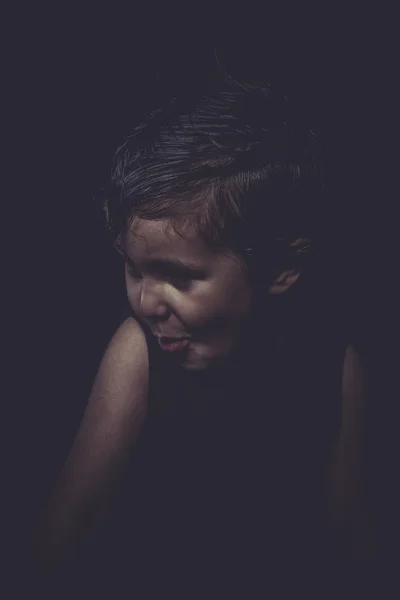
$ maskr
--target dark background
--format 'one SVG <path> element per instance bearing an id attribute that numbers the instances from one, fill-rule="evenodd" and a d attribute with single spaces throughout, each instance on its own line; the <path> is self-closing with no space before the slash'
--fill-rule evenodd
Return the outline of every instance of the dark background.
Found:
<path id="1" fill-rule="evenodd" d="M 8 55 L 11 101 L 7 116 L 11 128 L 10 165 L 5 178 L 13 191 L 3 199 L 13 216 L 2 221 L 11 259 L 11 309 L 5 313 L 10 337 L 7 350 L 12 360 L 6 374 L 12 376 L 6 404 L 14 409 L 10 420 L 5 420 L 6 434 L 10 434 L 6 490 L 11 509 L 6 515 L 10 531 L 10 552 L 17 551 L 63 463 L 83 411 L 100 358 L 119 320 L 124 303 L 121 263 L 103 241 L 94 198 L 109 176 L 114 150 L 133 126 L 141 112 L 162 97 L 204 76 L 214 43 L 219 43 L 237 71 L 266 64 L 266 72 L 280 78 L 307 103 L 327 134 L 330 160 L 328 178 L 335 204 L 331 227 L 338 230 L 338 253 L 343 245 L 348 253 L 348 295 L 354 337 L 367 362 L 378 398 L 376 422 L 385 414 L 383 429 L 389 425 L 394 395 L 390 378 L 392 324 L 390 306 L 393 302 L 390 284 L 394 277 L 386 248 L 396 190 L 390 180 L 395 103 L 395 54 L 390 31 L 390 15 L 324 15 L 306 15 L 291 22 L 285 17 L 260 24 L 253 14 L 245 29 L 240 19 L 221 27 L 223 20 L 208 18 L 209 29 L 192 16 L 187 27 L 164 15 L 128 15 L 53 13 L 29 14 L 24 9 L 14 20 Z M 386 459 L 379 469 L 381 494 L 387 507 L 393 501 L 391 493 L 392 473 Z M 378 439 L 382 456 L 394 456 L 389 433 Z"/>

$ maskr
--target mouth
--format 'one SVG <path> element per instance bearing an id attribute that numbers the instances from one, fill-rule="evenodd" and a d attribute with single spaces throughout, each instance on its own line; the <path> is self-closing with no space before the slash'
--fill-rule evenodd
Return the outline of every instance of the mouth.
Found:
<path id="1" fill-rule="evenodd" d="M 184 350 L 188 346 L 189 342 L 189 337 L 183 337 L 179 338 L 175 337 L 160 336 L 156 336 L 159 344 L 162 349 L 169 352 L 176 352 Z"/>

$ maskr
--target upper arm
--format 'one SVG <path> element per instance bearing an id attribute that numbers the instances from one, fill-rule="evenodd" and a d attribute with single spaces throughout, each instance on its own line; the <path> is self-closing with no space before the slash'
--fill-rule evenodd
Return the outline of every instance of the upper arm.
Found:
<path id="1" fill-rule="evenodd" d="M 72 472 L 76 483 L 79 479 L 82 487 L 93 489 L 102 484 L 102 479 L 106 476 L 124 460 L 126 454 L 136 441 L 140 433 L 147 409 L 148 375 L 148 359 L 146 339 L 142 330 L 136 321 L 130 318 L 122 324 L 114 335 L 105 353 L 96 376 L 85 413 L 67 463 L 68 470 Z"/>
<path id="2" fill-rule="evenodd" d="M 371 526 L 366 467 L 366 440 L 368 420 L 368 409 L 369 395 L 367 374 L 361 358 L 353 346 L 349 346 L 346 351 L 343 368 L 342 385 L 342 417 L 340 433 L 334 450 L 331 475 L 330 499 L 331 521 L 338 534 L 347 538 L 348 549 L 354 558 L 362 558 L 372 556 L 375 551 L 374 546 L 374 534 Z"/>
<path id="3" fill-rule="evenodd" d="M 345 355 L 342 376 L 342 415 L 340 431 L 335 450 L 336 466 L 337 475 L 340 481 L 340 486 L 348 497 L 357 491 L 358 481 L 361 474 L 361 467 L 364 459 L 366 422 L 368 405 L 368 389 L 366 373 L 360 356 L 352 346 L 348 346 Z"/>
<path id="4" fill-rule="evenodd" d="M 147 402 L 149 365 L 146 338 L 140 326 L 133 318 L 128 318 L 119 328 L 114 335 L 104 355 L 94 382 L 83 423 L 90 423 L 90 432 L 98 431 L 101 435 L 113 436 L 113 426 L 123 424 L 125 428 L 132 428 L 143 416 L 146 410 Z"/>
<path id="5" fill-rule="evenodd" d="M 114 335 L 101 362 L 82 422 L 67 461 L 60 476 L 49 508 L 40 527 L 39 547 L 43 547 L 46 555 L 55 557 L 58 552 L 64 552 L 80 532 L 103 517 L 118 486 L 118 482 L 131 451 L 137 441 L 146 415 L 148 383 L 148 357 L 146 339 L 138 323 L 131 318 L 123 323 Z"/>
<path id="6" fill-rule="evenodd" d="M 353 346 L 349 345 L 346 351 L 344 361 L 342 381 L 342 403 L 343 425 L 351 426 L 359 428 L 364 421 L 366 416 L 368 397 L 368 384 L 366 371 L 362 360 L 359 354 Z"/>

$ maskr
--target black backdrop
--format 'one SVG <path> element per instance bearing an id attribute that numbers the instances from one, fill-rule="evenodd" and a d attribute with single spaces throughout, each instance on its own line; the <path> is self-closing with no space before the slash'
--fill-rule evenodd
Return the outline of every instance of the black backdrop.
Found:
<path id="1" fill-rule="evenodd" d="M 10 501 L 11 549 L 16 552 L 64 460 L 81 417 L 101 355 L 119 319 L 124 302 L 121 264 L 104 242 L 95 215 L 93 198 L 109 176 L 113 152 L 144 107 L 149 107 L 166 88 L 169 92 L 202 76 L 213 53 L 209 35 L 184 36 L 171 29 L 162 35 L 148 24 L 146 30 L 135 24 L 135 34 L 128 38 L 125 32 L 111 34 L 106 26 L 53 17 L 58 23 L 32 23 L 26 18 L 13 52 L 12 83 L 12 153 L 11 186 L 16 192 L 11 251 L 13 261 L 10 352 L 12 359 L 9 401 L 16 410 L 10 428 L 10 485 L 6 486 Z M 349 31 L 327 22 L 311 28 L 300 22 L 290 29 L 283 25 L 274 36 L 245 36 L 234 31 L 224 43 L 226 54 L 239 70 L 250 64 L 266 64 L 301 95 L 314 109 L 328 134 L 331 161 L 328 174 L 336 208 L 331 225 L 341 227 L 341 239 L 351 251 L 347 263 L 350 272 L 349 303 L 353 311 L 354 335 L 373 370 L 377 389 L 381 384 L 388 329 L 381 324 L 388 316 L 382 269 L 388 269 L 383 250 L 394 190 L 387 181 L 393 78 L 394 51 L 384 42 L 385 33 L 372 18 Z M 386 381 L 385 400 L 393 393 Z"/>

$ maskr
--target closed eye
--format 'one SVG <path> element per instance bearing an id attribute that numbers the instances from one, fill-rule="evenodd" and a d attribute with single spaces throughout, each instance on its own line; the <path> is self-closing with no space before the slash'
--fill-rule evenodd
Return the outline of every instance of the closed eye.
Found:
<path id="1" fill-rule="evenodd" d="M 181 275 L 182 276 L 177 276 L 169 277 L 167 278 L 170 283 L 176 288 L 183 291 L 189 289 L 193 284 L 194 282 L 195 281 L 187 276 Z"/>
<path id="2" fill-rule="evenodd" d="M 170 273 L 165 272 L 161 273 L 153 273 L 158 277 L 167 281 L 176 288 L 183 291 L 189 289 L 194 282 L 191 274 L 186 273 L 172 272 Z M 126 259 L 126 268 L 129 276 L 135 279 L 141 279 L 143 276 L 139 269 L 130 259 Z"/>
<path id="3" fill-rule="evenodd" d="M 141 272 L 139 270 L 136 266 L 130 259 L 126 259 L 126 266 L 128 274 L 132 277 L 136 279 L 140 279 L 142 276 Z"/>

